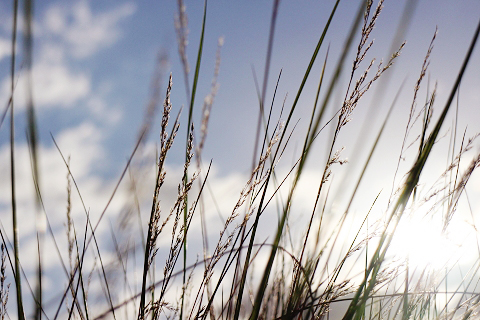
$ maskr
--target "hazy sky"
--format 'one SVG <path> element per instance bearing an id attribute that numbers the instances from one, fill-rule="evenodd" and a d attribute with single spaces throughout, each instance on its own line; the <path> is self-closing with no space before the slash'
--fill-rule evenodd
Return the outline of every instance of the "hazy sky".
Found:
<path id="1" fill-rule="evenodd" d="M 161 95 L 163 100 L 169 72 L 173 75 L 172 102 L 174 115 L 187 103 L 174 26 L 174 17 L 178 10 L 176 1 L 36 1 L 35 5 L 33 77 L 34 99 L 40 136 L 41 185 L 49 216 L 63 219 L 66 197 L 66 169 L 50 137 L 51 132 L 65 156 L 71 156 L 72 169 L 93 215 L 98 217 L 135 144 L 151 93 L 151 81 L 158 56 L 168 57 L 162 68 Z M 381 59 L 388 60 L 395 33 L 400 27 L 406 30 L 399 42 L 407 42 L 395 64 L 384 76 L 389 78 L 377 89 L 377 82 L 352 114 L 352 120 L 342 132 L 335 149 L 346 147 L 341 158 L 348 158 L 353 169 L 362 164 L 401 83 L 406 81 L 368 174 L 370 184 L 364 194 L 370 204 L 379 191 L 385 189 L 385 197 L 389 195 L 410 109 L 415 84 L 433 34 L 438 29 L 427 75 L 419 92 L 417 108 L 421 107 L 437 82 L 436 108 L 433 117 L 435 121 L 447 98 L 480 18 L 480 0 L 418 0 L 409 22 L 400 20 L 407 1 L 387 0 L 371 36 L 375 42 L 355 78 L 365 69 L 371 59 L 376 58 L 373 71 Z M 194 114 L 195 128 L 199 128 L 204 97 L 210 92 L 218 41 L 223 36 L 218 93 L 214 101 L 203 161 L 213 160 L 214 173 L 212 185 L 219 185 L 220 208 L 228 210 L 241 189 L 251 166 L 258 111 L 258 102 L 252 68 L 262 84 L 272 6 L 272 1 L 208 1 L 204 47 Z M 333 0 L 311 1 L 280 1 L 266 100 L 269 108 L 278 74 L 282 71 L 274 107 L 274 121 L 278 120 L 284 98 L 286 110 L 290 108 L 314 49 L 334 4 Z M 285 171 L 295 161 L 306 131 L 323 62 L 329 47 L 325 78 L 328 85 L 360 1 L 345 0 L 340 3 L 292 120 L 298 123 L 287 153 L 279 167 Z M 19 207 L 29 211 L 34 204 L 28 151 L 25 141 L 24 85 L 25 81 L 21 59 L 22 37 L 19 31 L 15 103 L 18 170 Z M 457 144 L 466 127 L 466 137 L 480 131 L 480 49 L 477 44 L 460 89 Z M 3 0 L 0 4 L 0 109 L 2 113 L 9 99 L 12 5 Z M 10 226 L 9 155 L 8 115 L 0 129 L 0 217 L 5 226 Z M 204 1 L 186 1 L 189 31 L 187 55 L 191 69 L 189 80 L 191 86 L 200 34 Z M 431 158 L 429 167 L 437 178 L 445 168 L 454 112 L 450 112 L 438 144 L 444 148 Z M 344 95 L 357 42 L 355 41 L 322 125 L 338 110 Z M 187 112 L 185 108 L 181 117 L 181 128 L 168 162 L 174 177 L 180 173 L 184 152 Z M 319 143 L 310 162 L 308 179 L 312 179 L 317 187 L 320 171 L 324 164 L 327 145 Z M 145 149 L 152 155 L 158 142 L 160 118 L 157 114 Z M 27 250 L 34 251 L 32 225 L 26 223 L 21 231 L 23 243 L 31 243 Z M 119 199 L 109 210 L 112 221 L 125 204 Z M 472 183 L 471 198 L 477 198 L 480 193 L 477 177 Z M 319 141 L 328 141 L 332 130 L 327 126 Z M 415 155 L 416 148 L 402 167 L 404 174 Z M 418 133 L 418 125 L 406 143 L 412 143 Z M 63 220 L 54 224 L 58 232 L 63 232 Z M 478 201 L 471 201 L 477 215 L 480 208 Z M 172 181 L 169 185 L 174 195 L 177 181 Z M 364 126 L 369 127 L 364 136 L 358 136 Z M 477 141 L 469 157 L 479 150 Z M 79 217 L 84 215 L 80 207 L 75 209 Z M 109 231 L 107 222 L 102 230 Z M 286 120 L 285 111 L 281 119 Z"/>

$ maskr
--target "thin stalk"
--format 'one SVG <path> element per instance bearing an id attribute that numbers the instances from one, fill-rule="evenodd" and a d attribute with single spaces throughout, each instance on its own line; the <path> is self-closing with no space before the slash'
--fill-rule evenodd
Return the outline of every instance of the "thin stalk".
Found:
<path id="1" fill-rule="evenodd" d="M 340 0 L 337 0 L 318 42 L 301 83 L 291 109 L 287 118 L 283 132 L 278 143 L 280 146 L 285 136 L 286 129 L 290 122 L 299 99 L 309 75 L 317 56 L 331 22 L 338 6 Z M 247 267 L 249 263 L 249 253 L 251 254 L 253 243 L 255 238 L 256 228 L 260 214 L 261 214 L 263 201 L 262 201 L 261 201 L 253 228 L 249 246 L 247 252 L 247 256 L 245 262 L 245 267 Z M 265 288 L 260 287 L 259 292 L 257 295 L 257 301 L 255 302 L 254 309 L 250 318 L 255 319 L 258 315 L 260 308 L 258 301 L 259 295 L 263 296 L 264 294 L 260 292 L 265 290 L 266 286 L 265 284 Z M 244 274 L 241 281 L 239 294 L 240 300 L 243 293 L 244 284 L 246 277 L 246 270 L 244 270 Z M 264 193 L 262 197 L 262 200 L 265 196 L 271 172 L 267 178 L 267 185 L 265 186 Z M 285 221 L 279 223 L 279 228 L 283 229 L 283 225 Z M 273 158 L 275 159 L 279 150 L 278 147 Z M 272 251 L 276 250 L 273 246 Z M 272 262 L 268 264 L 273 263 L 273 259 Z"/>
<path id="2" fill-rule="evenodd" d="M 310 122 L 306 136 L 308 138 L 315 117 L 317 105 L 323 81 L 324 75 L 325 70 L 328 57 L 328 49 L 327 52 L 322 69 L 317 90 L 315 101 L 310 120 Z M 306 234 L 304 238 L 304 242 L 302 248 L 299 259 L 299 266 L 301 266 L 308 239 L 313 221 L 314 216 L 319 198 L 319 193 L 318 193 L 314 208 L 311 215 Z M 294 278 L 292 286 L 291 284 L 292 292 L 296 288 L 299 278 L 299 269 L 295 269 L 293 278 Z M 289 299 L 289 303 L 287 305 L 287 313 L 291 313 L 291 299 L 293 295 L 290 295 Z M 324 114 L 323 113 L 326 108 L 325 104 L 324 107 L 321 111 L 320 109 L 320 113 Z"/>
<path id="3" fill-rule="evenodd" d="M 11 175 L 11 193 L 12 213 L 12 217 L 14 241 L 14 250 L 15 270 L 14 275 L 16 288 L 17 310 L 17 315 L 19 320 L 25 320 L 22 298 L 21 279 L 20 267 L 19 252 L 18 229 L 17 219 L 16 202 L 15 173 L 14 141 L 15 139 L 14 114 L 14 84 L 15 68 L 16 46 L 17 17 L 18 13 L 18 0 L 14 0 L 13 17 L 12 40 L 11 72 L 11 92 L 10 125 L 10 153 Z"/>
<path id="4" fill-rule="evenodd" d="M 78 242 L 76 242 L 77 254 L 76 256 L 78 268 L 78 280 L 74 291 L 72 295 L 73 301 L 78 302 L 78 297 L 77 299 L 79 289 L 81 285 L 81 287 L 84 299 L 85 308 L 85 312 L 88 320 L 87 304 L 86 297 L 83 282 L 83 255 L 81 259 L 80 259 Z M 88 229 L 89 213 L 87 213 L 87 221 L 85 225 L 84 234 L 83 244 L 83 248 L 85 251 L 85 246 Z M 73 316 L 73 312 L 74 308 L 70 308 L 69 313 L 68 320 L 70 320 Z M 70 282 L 73 282 L 75 277 L 75 273 L 76 272 L 72 273 Z M 75 237 L 76 240 L 76 234 Z"/>
<path id="5" fill-rule="evenodd" d="M 26 81 L 27 79 L 27 110 L 28 132 L 28 138 L 30 142 L 33 174 L 33 178 L 36 191 L 36 202 L 37 236 L 37 252 L 38 256 L 37 273 L 37 282 L 35 292 L 35 309 L 34 313 L 37 320 L 42 318 L 42 253 L 44 234 L 44 219 L 40 203 L 40 185 L 38 165 L 38 141 L 37 126 L 35 118 L 35 113 L 33 101 L 32 59 L 33 53 L 33 38 L 32 34 L 33 14 L 33 0 L 26 0 L 24 4 L 25 29 L 24 36 L 24 56 L 27 72 Z"/>
<path id="6" fill-rule="evenodd" d="M 397 102 L 404 85 L 405 80 L 400 87 L 392 103 L 381 127 L 378 133 L 375 141 L 366 160 L 362 170 L 353 191 L 349 201 L 341 219 L 339 225 L 339 230 L 342 228 L 358 190 L 370 162 L 385 128 L 389 118 Z M 335 276 L 331 278 L 333 280 L 329 282 L 332 287 L 338 277 L 344 263 L 346 259 L 344 258 L 340 263 Z M 330 260 L 330 256 L 332 255 L 336 243 L 340 235 L 340 232 L 338 232 L 334 240 L 332 245 L 332 249 L 329 254 L 327 261 Z M 320 278 L 324 276 L 323 272 Z M 351 250 L 352 246 L 348 249 Z"/>
<path id="7" fill-rule="evenodd" d="M 119 186 L 125 175 L 132 161 L 133 157 L 138 149 L 140 144 L 143 140 L 143 135 L 145 134 L 145 130 L 144 130 L 137 141 L 118 180 L 106 205 L 101 213 L 99 218 L 86 242 L 86 245 L 84 245 L 80 261 L 83 265 L 83 260 L 87 249 L 94 236 L 94 234 L 98 227 L 119 187 Z M 77 265 L 74 270 L 68 284 L 66 289 L 63 294 L 55 315 L 54 319 L 58 318 L 63 303 L 74 280 L 74 276 L 79 269 L 81 269 L 81 265 Z M 61 153 L 60 148 L 51 134 L 52 139 L 64 162 L 71 175 L 71 172 L 67 162 Z M 78 186 L 72 176 L 77 192 L 81 198 Z M 85 206 L 82 199 L 81 202 L 86 212 Z M 91 219 L 90 218 L 87 212 L 87 220 Z"/>
<path id="8" fill-rule="evenodd" d="M 267 87 L 268 82 L 268 78 L 273 47 L 273 43 L 275 31 L 276 19 L 278 14 L 279 0 L 275 0 L 273 6 L 268 43 L 266 59 L 264 72 L 264 76 L 262 90 L 260 97 L 260 105 L 259 114 L 257 122 L 257 129 L 253 155 L 252 166 L 252 171 L 255 167 L 257 155 L 257 151 L 260 137 L 261 121 L 264 115 L 264 105 Z"/>
<path id="9" fill-rule="evenodd" d="M 260 137 L 261 125 L 261 121 L 264 117 L 264 104 L 268 80 L 268 77 L 272 52 L 273 48 L 273 43 L 275 31 L 276 21 L 278 13 L 279 0 L 274 1 L 271 19 L 269 35 L 264 75 L 262 92 L 260 98 L 260 103 L 259 114 L 257 124 L 257 129 L 253 155 L 252 167 L 252 171 L 254 170 L 257 156 L 257 151 Z M 242 276 L 240 280 L 239 287 L 235 309 L 234 317 L 233 319 L 237 320 L 239 317 L 248 267 L 250 263 L 250 259 L 251 253 L 259 218 L 259 214 L 257 214 L 255 222 L 253 226 L 252 234 L 246 256 L 243 269 Z M 265 145 L 265 141 L 268 135 L 268 125 L 265 131 L 264 142 L 262 148 L 262 153 Z M 245 231 L 244 227 L 242 231 L 242 237 Z M 239 259 L 236 261 L 240 262 L 240 250 L 239 253 Z M 263 203 L 264 197 L 262 197 L 261 204 Z M 267 185 L 265 185 L 265 192 L 267 188 Z M 278 87 L 278 80 L 277 85 Z M 273 101 L 272 106 L 273 108 Z"/>
<path id="10" fill-rule="evenodd" d="M 195 98 L 199 75 L 200 68 L 203 49 L 205 26 L 206 22 L 207 4 L 207 0 L 204 0 L 204 8 L 202 26 L 201 34 L 194 76 L 188 117 L 187 133 L 186 142 L 186 153 L 185 158 L 187 162 L 189 156 L 188 152 L 189 136 L 190 130 L 192 123 L 193 110 Z M 187 226 L 188 206 L 188 194 L 185 199 L 185 206 L 183 214 L 184 218 L 184 229 L 183 252 L 183 274 L 182 285 L 183 283 L 181 302 L 180 319 L 183 319 L 184 302 L 186 279 L 187 255 L 187 231 L 186 224 Z M 187 169 L 184 179 L 184 186 L 186 186 L 188 182 L 188 171 Z"/>
<path id="11" fill-rule="evenodd" d="M 180 115 L 180 111 L 171 130 L 169 137 L 166 132 L 171 109 L 170 95 L 172 84 L 172 77 L 170 74 L 169 84 L 167 89 L 161 126 L 161 148 L 160 153 L 158 156 L 156 180 L 148 228 L 146 242 L 145 240 L 144 261 L 142 280 L 142 288 L 139 308 L 138 319 L 143 320 L 145 317 L 145 306 L 146 302 L 145 298 L 147 289 L 147 275 L 154 255 L 156 240 L 158 236 L 159 200 L 159 193 L 164 181 L 164 166 L 168 151 L 172 145 L 179 127 L 178 120 Z"/>
<path id="12" fill-rule="evenodd" d="M 283 210 L 283 214 L 278 225 L 277 231 L 271 251 L 269 259 L 265 268 L 264 272 L 255 300 L 254 306 L 250 318 L 252 320 L 258 318 L 260 309 L 268 282 L 273 263 L 286 221 L 289 210 L 290 211 L 293 195 L 302 172 L 319 122 L 318 116 L 312 134 L 312 138 L 309 139 L 309 143 L 304 145 L 301 160 L 298 167 L 297 172 L 288 195 L 286 205 Z M 350 47 L 353 40 L 353 36 L 360 22 L 364 6 L 362 2 L 362 5 L 358 11 L 355 21 L 350 32 L 337 66 L 336 71 L 328 89 L 324 104 L 327 103 L 335 85 L 342 68 L 343 62 Z M 339 0 L 338 0 L 334 7 L 310 62 L 299 90 L 296 97 L 285 126 L 287 126 L 288 122 L 291 118 L 294 110 L 314 62 L 334 14 L 339 3 Z M 282 136 L 279 143 L 281 142 L 283 135 Z"/>

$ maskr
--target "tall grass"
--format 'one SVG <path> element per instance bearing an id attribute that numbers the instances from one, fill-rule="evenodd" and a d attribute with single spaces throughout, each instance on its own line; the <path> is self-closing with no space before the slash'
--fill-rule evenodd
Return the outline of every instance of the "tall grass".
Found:
<path id="1" fill-rule="evenodd" d="M 15 1 L 14 4 L 12 36 L 12 50 L 11 73 L 11 97 L 9 102 L 10 112 L 10 161 L 11 183 L 11 196 L 12 214 L 14 245 L 14 253 L 15 269 L 14 273 L 16 289 L 17 307 L 17 315 L 20 320 L 24 319 L 24 315 L 22 299 L 22 294 L 20 270 L 18 234 L 18 230 L 16 202 L 15 154 L 14 149 L 15 141 L 14 110 L 14 101 L 15 75 L 16 38 L 18 7 L 18 1 Z"/>
<path id="2" fill-rule="evenodd" d="M 165 208 L 163 193 L 167 193 L 167 154 L 177 146 L 176 138 L 181 126 L 181 107 L 172 125 L 170 120 L 175 103 L 171 101 L 171 93 L 179 76 L 171 73 L 165 90 L 160 87 L 159 72 L 154 75 L 152 96 L 135 147 L 96 223 L 85 205 L 70 162 L 62 155 L 62 146 L 51 136 L 65 164 L 67 199 L 66 220 L 67 252 L 61 252 L 42 200 L 39 179 L 39 153 L 31 76 L 32 34 L 32 1 L 25 1 L 25 51 L 28 80 L 28 133 L 38 220 L 46 214 L 46 223 L 59 258 L 64 278 L 57 279 L 58 299 L 46 302 L 43 296 L 43 229 L 37 229 L 37 286 L 28 293 L 22 292 L 22 280 L 31 281 L 24 275 L 20 261 L 27 263 L 27 257 L 20 258 L 21 248 L 18 237 L 18 214 L 16 205 L 14 105 L 17 20 L 18 2 L 14 1 L 12 44 L 10 115 L 12 226 L 13 245 L 2 230 L 2 255 L 0 273 L 0 317 L 25 319 L 24 300 L 31 293 L 35 319 L 158 319 L 163 318 L 198 319 L 385 319 L 468 319 L 478 317 L 480 310 L 479 276 L 480 256 L 474 252 L 470 270 L 461 272 L 461 279 L 452 276 L 460 261 L 437 268 L 419 269 L 411 264 L 408 257 L 400 260 L 389 255 L 393 241 L 399 237 L 400 224 L 410 216 L 442 214 L 442 232 L 447 233 L 469 180 L 480 164 L 480 155 L 475 155 L 463 172 L 460 164 L 473 146 L 478 135 L 469 138 L 463 135 L 458 151 L 456 123 L 451 131 L 451 145 L 447 151 L 449 164 L 431 189 L 420 188 L 422 177 L 458 91 L 480 32 L 479 23 L 448 97 L 438 117 L 433 116 L 436 88 L 428 92 L 425 104 L 417 111 L 418 94 L 427 73 L 436 34 L 431 39 L 417 80 L 387 209 L 373 224 L 369 214 L 375 209 L 380 190 L 376 190 L 369 210 L 363 213 L 359 224 L 355 223 L 350 209 L 361 188 L 369 188 L 369 182 L 364 179 L 398 98 L 405 90 L 405 81 L 401 84 L 358 176 L 350 172 L 346 177 L 354 186 L 339 214 L 334 216 L 330 199 L 333 174 L 339 165 L 346 164 L 339 141 L 363 97 L 386 75 L 401 56 L 405 43 L 399 45 L 385 62 L 366 61 L 373 47 L 372 32 L 383 9 L 383 0 L 374 5 L 372 0 L 361 1 L 331 75 L 324 74 L 331 61 L 324 41 L 341 1 L 337 0 L 333 6 L 291 105 L 283 101 L 280 114 L 287 113 L 286 120 L 274 120 L 278 83 L 282 81 L 280 72 L 269 111 L 265 109 L 277 16 L 281 6 L 274 0 L 267 46 L 263 84 L 257 87 L 259 112 L 253 149 L 252 169 L 243 185 L 238 186 L 239 198 L 224 219 L 214 246 L 210 247 L 212 230 L 207 230 L 207 192 L 211 191 L 210 173 L 212 162 L 205 166 L 202 155 L 207 133 L 210 114 L 218 88 L 217 80 L 221 71 L 220 49 L 224 39 L 219 40 L 211 91 L 204 101 L 200 120 L 200 130 L 196 131 L 194 111 L 202 59 L 208 2 L 205 2 L 192 86 L 187 51 L 189 25 L 184 1 L 178 1 L 178 15 L 175 20 L 179 53 L 183 68 L 188 117 L 186 131 L 185 155 L 176 195 L 171 197 L 171 208 Z M 127 221 L 138 220 L 140 228 L 124 249 L 119 244 L 121 233 L 110 229 L 116 258 L 101 250 L 99 243 L 107 240 L 98 230 L 101 224 L 109 223 L 103 218 L 128 170 L 133 204 L 123 218 Z M 155 180 L 150 198 L 150 213 L 143 212 L 136 186 L 142 177 L 136 160 L 143 149 L 162 90 L 166 92 L 161 109 L 160 141 L 156 155 Z M 291 217 L 296 208 L 296 196 L 314 155 L 313 149 L 319 145 L 326 148 L 325 161 L 314 159 L 317 167 L 322 162 L 320 179 L 308 187 L 316 192 L 302 233 L 292 236 Z M 322 48 L 326 52 L 308 125 L 305 129 L 293 124 L 300 99 Z M 418 119 L 422 119 L 419 134 L 412 144 L 419 150 L 403 179 L 398 178 L 400 162 L 404 159 Z M 287 172 L 282 167 L 293 133 L 304 132 L 302 148 Z M 85 214 L 84 226 L 75 222 L 71 214 L 72 183 L 82 202 Z M 9 291 L 4 249 L 8 257 L 16 293 L 16 311 L 6 308 L 14 303 L 8 299 Z M 203 252 L 190 252 L 188 235 L 195 230 L 202 236 Z M 92 308 L 90 295 L 103 291 L 101 309 Z M 275 226 L 274 231 L 265 241 L 259 240 L 265 224 Z M 120 301 L 115 291 L 120 282 L 125 288 L 124 300 Z M 326 128 L 331 128 L 331 136 L 324 146 L 318 137 L 325 135 Z M 334 92 L 342 92 L 343 100 L 338 104 L 332 101 Z M 160 240 L 169 244 L 166 256 L 161 256 Z M 339 76 L 348 71 L 348 84 L 344 87 Z M 334 116 L 326 120 L 327 109 L 332 106 Z M 278 220 L 272 223 L 270 213 L 278 212 Z M 354 49 L 353 65 L 347 58 Z M 194 221 L 198 215 L 201 223 L 199 228 Z M 87 259 L 91 251 L 94 263 Z M 195 255 L 197 262 L 189 264 Z"/>

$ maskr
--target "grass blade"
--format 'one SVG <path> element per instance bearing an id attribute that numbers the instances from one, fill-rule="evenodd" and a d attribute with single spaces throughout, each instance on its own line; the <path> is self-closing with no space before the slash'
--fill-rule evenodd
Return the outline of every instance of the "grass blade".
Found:
<path id="1" fill-rule="evenodd" d="M 33 98 L 32 60 L 33 50 L 33 33 L 32 29 L 33 23 L 33 0 L 26 0 L 24 3 L 24 56 L 27 75 L 26 73 L 27 86 L 26 90 L 27 100 L 27 110 L 28 134 L 29 144 L 31 148 L 31 157 L 33 173 L 33 178 L 36 191 L 36 203 L 37 237 L 37 253 L 38 257 L 37 272 L 37 281 L 35 291 L 35 310 L 34 312 L 36 320 L 41 319 L 42 315 L 42 254 L 44 234 L 44 218 L 40 203 L 40 182 L 38 164 L 38 137 Z"/>
<path id="2" fill-rule="evenodd" d="M 12 217 L 14 241 L 14 251 L 15 269 L 14 273 L 16 290 L 17 310 L 17 315 L 19 320 L 25 320 L 23 305 L 21 283 L 21 278 L 19 254 L 18 227 L 17 221 L 16 200 L 15 173 L 15 167 L 14 144 L 15 137 L 14 114 L 14 86 L 15 68 L 16 46 L 17 17 L 18 13 L 18 0 L 14 0 L 13 13 L 12 44 L 11 69 L 11 94 L 10 117 L 10 154 L 11 176 L 11 193 L 12 213 Z"/>
<path id="3" fill-rule="evenodd" d="M 192 123 L 193 110 L 200 69 L 204 40 L 204 36 L 206 20 L 207 6 L 207 0 L 204 0 L 204 8 L 202 25 L 200 41 L 197 56 L 197 58 L 193 83 L 188 116 L 187 134 L 186 141 L 186 154 L 185 158 L 187 159 L 189 155 L 188 154 L 189 134 Z M 187 240 L 187 230 L 186 228 L 184 233 L 183 248 L 183 287 L 185 287 L 186 282 Z M 186 227 L 187 223 L 188 207 L 188 195 L 185 200 L 186 204 L 184 210 L 184 226 Z M 185 293 L 183 288 L 181 300 L 180 320 L 183 319 L 184 303 L 184 297 Z M 186 171 L 184 182 L 184 186 L 186 186 L 188 182 L 188 171 Z"/>

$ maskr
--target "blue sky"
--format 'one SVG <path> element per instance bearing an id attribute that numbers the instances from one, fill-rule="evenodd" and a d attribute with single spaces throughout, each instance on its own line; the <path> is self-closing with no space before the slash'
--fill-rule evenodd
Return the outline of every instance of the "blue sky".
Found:
<path id="1" fill-rule="evenodd" d="M 182 73 L 177 52 L 173 20 L 176 9 L 175 2 L 56 2 L 48 1 L 36 4 L 35 12 L 37 25 L 35 41 L 35 61 L 46 87 L 36 86 L 35 96 L 42 141 L 50 145 L 49 131 L 56 134 L 79 123 L 92 120 L 97 127 L 106 129 L 103 136 L 110 160 L 115 164 L 111 169 L 122 164 L 136 138 L 135 131 L 140 126 L 149 97 L 150 81 L 158 52 L 162 50 L 169 56 L 169 63 L 163 81 L 165 87 L 167 72 L 173 71 L 174 86 L 172 96 L 175 109 L 186 104 Z M 252 141 L 257 111 L 256 93 L 251 68 L 255 68 L 261 82 L 272 4 L 267 2 L 251 5 L 211 1 L 208 7 L 205 45 L 196 110 L 200 110 L 203 98 L 209 91 L 218 37 L 225 37 L 219 80 L 221 86 L 213 109 L 210 131 L 212 138 L 206 147 L 218 166 L 227 171 L 236 169 L 249 170 L 241 165 L 250 161 L 251 149 L 248 141 Z M 387 98 L 392 96 L 401 81 L 408 76 L 403 103 L 408 106 L 412 96 L 412 84 L 417 75 L 436 25 L 440 30 L 432 56 L 431 81 L 439 80 L 440 94 L 448 91 L 462 60 L 477 21 L 478 1 L 462 1 L 461 5 L 447 1 L 420 1 L 405 38 L 407 44 L 395 70 L 392 88 Z M 279 86 L 280 102 L 288 91 L 287 106 L 292 101 L 332 5 L 327 2 L 313 2 L 300 5 L 286 1 L 280 7 L 267 98 L 271 98 L 278 71 L 283 68 L 283 77 Z M 372 55 L 378 60 L 387 58 L 391 39 L 400 22 L 404 1 L 387 2 L 372 37 L 376 40 Z M 357 6 L 350 2 L 341 3 L 326 40 L 331 47 L 328 71 L 332 70 Z M 203 2 L 186 3 L 190 32 L 187 56 L 193 69 L 202 16 Z M 308 111 L 312 101 L 316 83 L 326 47 L 321 52 L 302 102 Z M 0 63 L 4 76 L 4 89 L 8 85 L 8 40 L 1 49 L 5 53 Z M 226 151 L 232 144 L 241 149 L 241 156 L 229 157 Z M 478 57 L 474 56 L 467 76 L 473 77 L 478 69 Z M 465 80 L 466 99 L 475 94 L 471 81 Z M 9 19 L 2 19 L 5 41 L 9 35 Z M 8 18 L 11 9 L 3 3 L 2 14 Z M 65 84 L 65 88 L 59 87 L 55 81 Z M 474 114 L 475 107 L 467 111 Z"/>
<path id="2" fill-rule="evenodd" d="M 41 142 L 42 186 L 51 217 L 63 217 L 65 204 L 66 170 L 50 138 L 52 132 L 64 154 L 71 156 L 72 169 L 92 210 L 99 213 L 135 144 L 151 92 L 151 82 L 158 55 L 163 53 L 169 59 L 163 70 L 161 93 L 163 98 L 169 73 L 173 75 L 172 103 L 174 115 L 186 101 L 183 74 L 177 49 L 174 20 L 177 9 L 176 1 L 37 1 L 35 5 L 34 44 L 34 99 Z M 210 91 L 218 39 L 223 36 L 218 94 L 213 106 L 203 160 L 213 159 L 214 173 L 212 184 L 219 184 L 220 207 L 228 210 L 240 190 L 251 167 L 258 104 L 252 70 L 253 66 L 261 84 L 265 59 L 272 5 L 270 1 L 212 1 L 208 2 L 204 48 L 194 115 L 194 123 L 199 128 L 203 99 Z M 390 190 L 416 81 L 427 49 L 436 27 L 438 32 L 431 58 L 428 76 L 430 90 L 438 82 L 435 119 L 444 104 L 464 57 L 479 18 L 480 1 L 419 0 L 403 39 L 406 45 L 393 68 L 389 71 L 390 83 L 380 92 L 374 87 L 355 111 L 339 140 L 337 150 L 346 145 L 343 157 L 349 159 L 352 168 L 359 168 L 402 81 L 406 82 L 394 113 L 388 125 L 369 174 L 371 185 L 364 193 L 370 200 L 383 188 Z M 283 69 L 276 99 L 274 115 L 278 117 L 282 101 L 286 98 L 286 108 L 290 107 L 321 32 L 335 2 L 329 1 L 282 1 L 280 5 L 266 100 L 269 107 L 278 72 Z M 34 202 L 27 148 L 24 139 L 25 123 L 23 95 L 24 82 L 21 55 L 17 61 L 16 122 L 18 169 L 20 209 L 31 210 Z M 480 50 L 477 46 L 461 87 L 458 127 L 460 133 L 468 126 L 467 137 L 480 131 Z M 405 23 L 399 20 L 406 1 L 388 1 L 371 36 L 376 40 L 366 59 L 387 60 L 392 40 L 397 28 Z M 285 171 L 294 160 L 307 125 L 323 60 L 327 49 L 326 44 L 321 50 L 293 119 L 300 122 L 281 167 Z M 330 48 L 325 77 L 328 82 L 358 6 L 358 1 L 342 1 L 325 39 Z M 11 3 L 1 2 L 0 7 L 0 106 L 2 111 L 8 100 L 11 35 Z M 0 129 L 0 180 L 0 215 L 5 226 L 9 224 L 8 117 Z M 188 59 L 193 70 L 200 36 L 203 1 L 186 1 L 189 28 Z M 180 173 L 183 158 L 187 113 L 185 108 L 181 118 L 182 126 L 168 162 L 174 176 Z M 444 149 L 434 155 L 429 167 L 436 178 L 444 170 L 452 117 L 448 117 L 439 143 Z M 332 116 L 345 90 L 347 77 L 354 52 L 350 52 L 340 84 L 326 115 Z M 145 158 L 152 162 L 161 119 L 157 117 L 145 148 Z M 325 147 L 321 144 L 314 150 L 309 175 L 315 176 L 325 160 Z M 22 232 L 24 243 L 31 243 L 29 250 L 34 248 L 31 236 L 35 226 L 28 223 Z M 361 126 L 369 126 L 362 149 L 354 149 Z M 113 222 L 125 203 L 120 198 L 108 211 Z M 426 80 L 419 93 L 419 109 L 426 97 Z M 480 191 L 477 177 L 472 183 L 471 195 L 478 195 Z M 170 191 L 174 194 L 177 182 L 171 181 Z M 64 222 L 58 222 L 56 228 L 60 233 Z M 374 99 L 374 94 L 383 94 L 383 100 Z M 479 210 L 480 202 L 473 201 L 474 209 Z M 83 215 L 81 208 L 76 208 L 79 219 Z M 404 171 L 408 169 L 408 161 L 401 166 Z M 471 148 L 478 153 L 478 142 Z M 328 140 L 330 132 L 320 139 Z M 146 185 L 147 200 L 151 196 Z M 369 114 L 372 103 L 377 103 Z M 22 48 L 20 36 L 18 50 Z M 365 203 L 358 203 L 364 209 Z"/>

